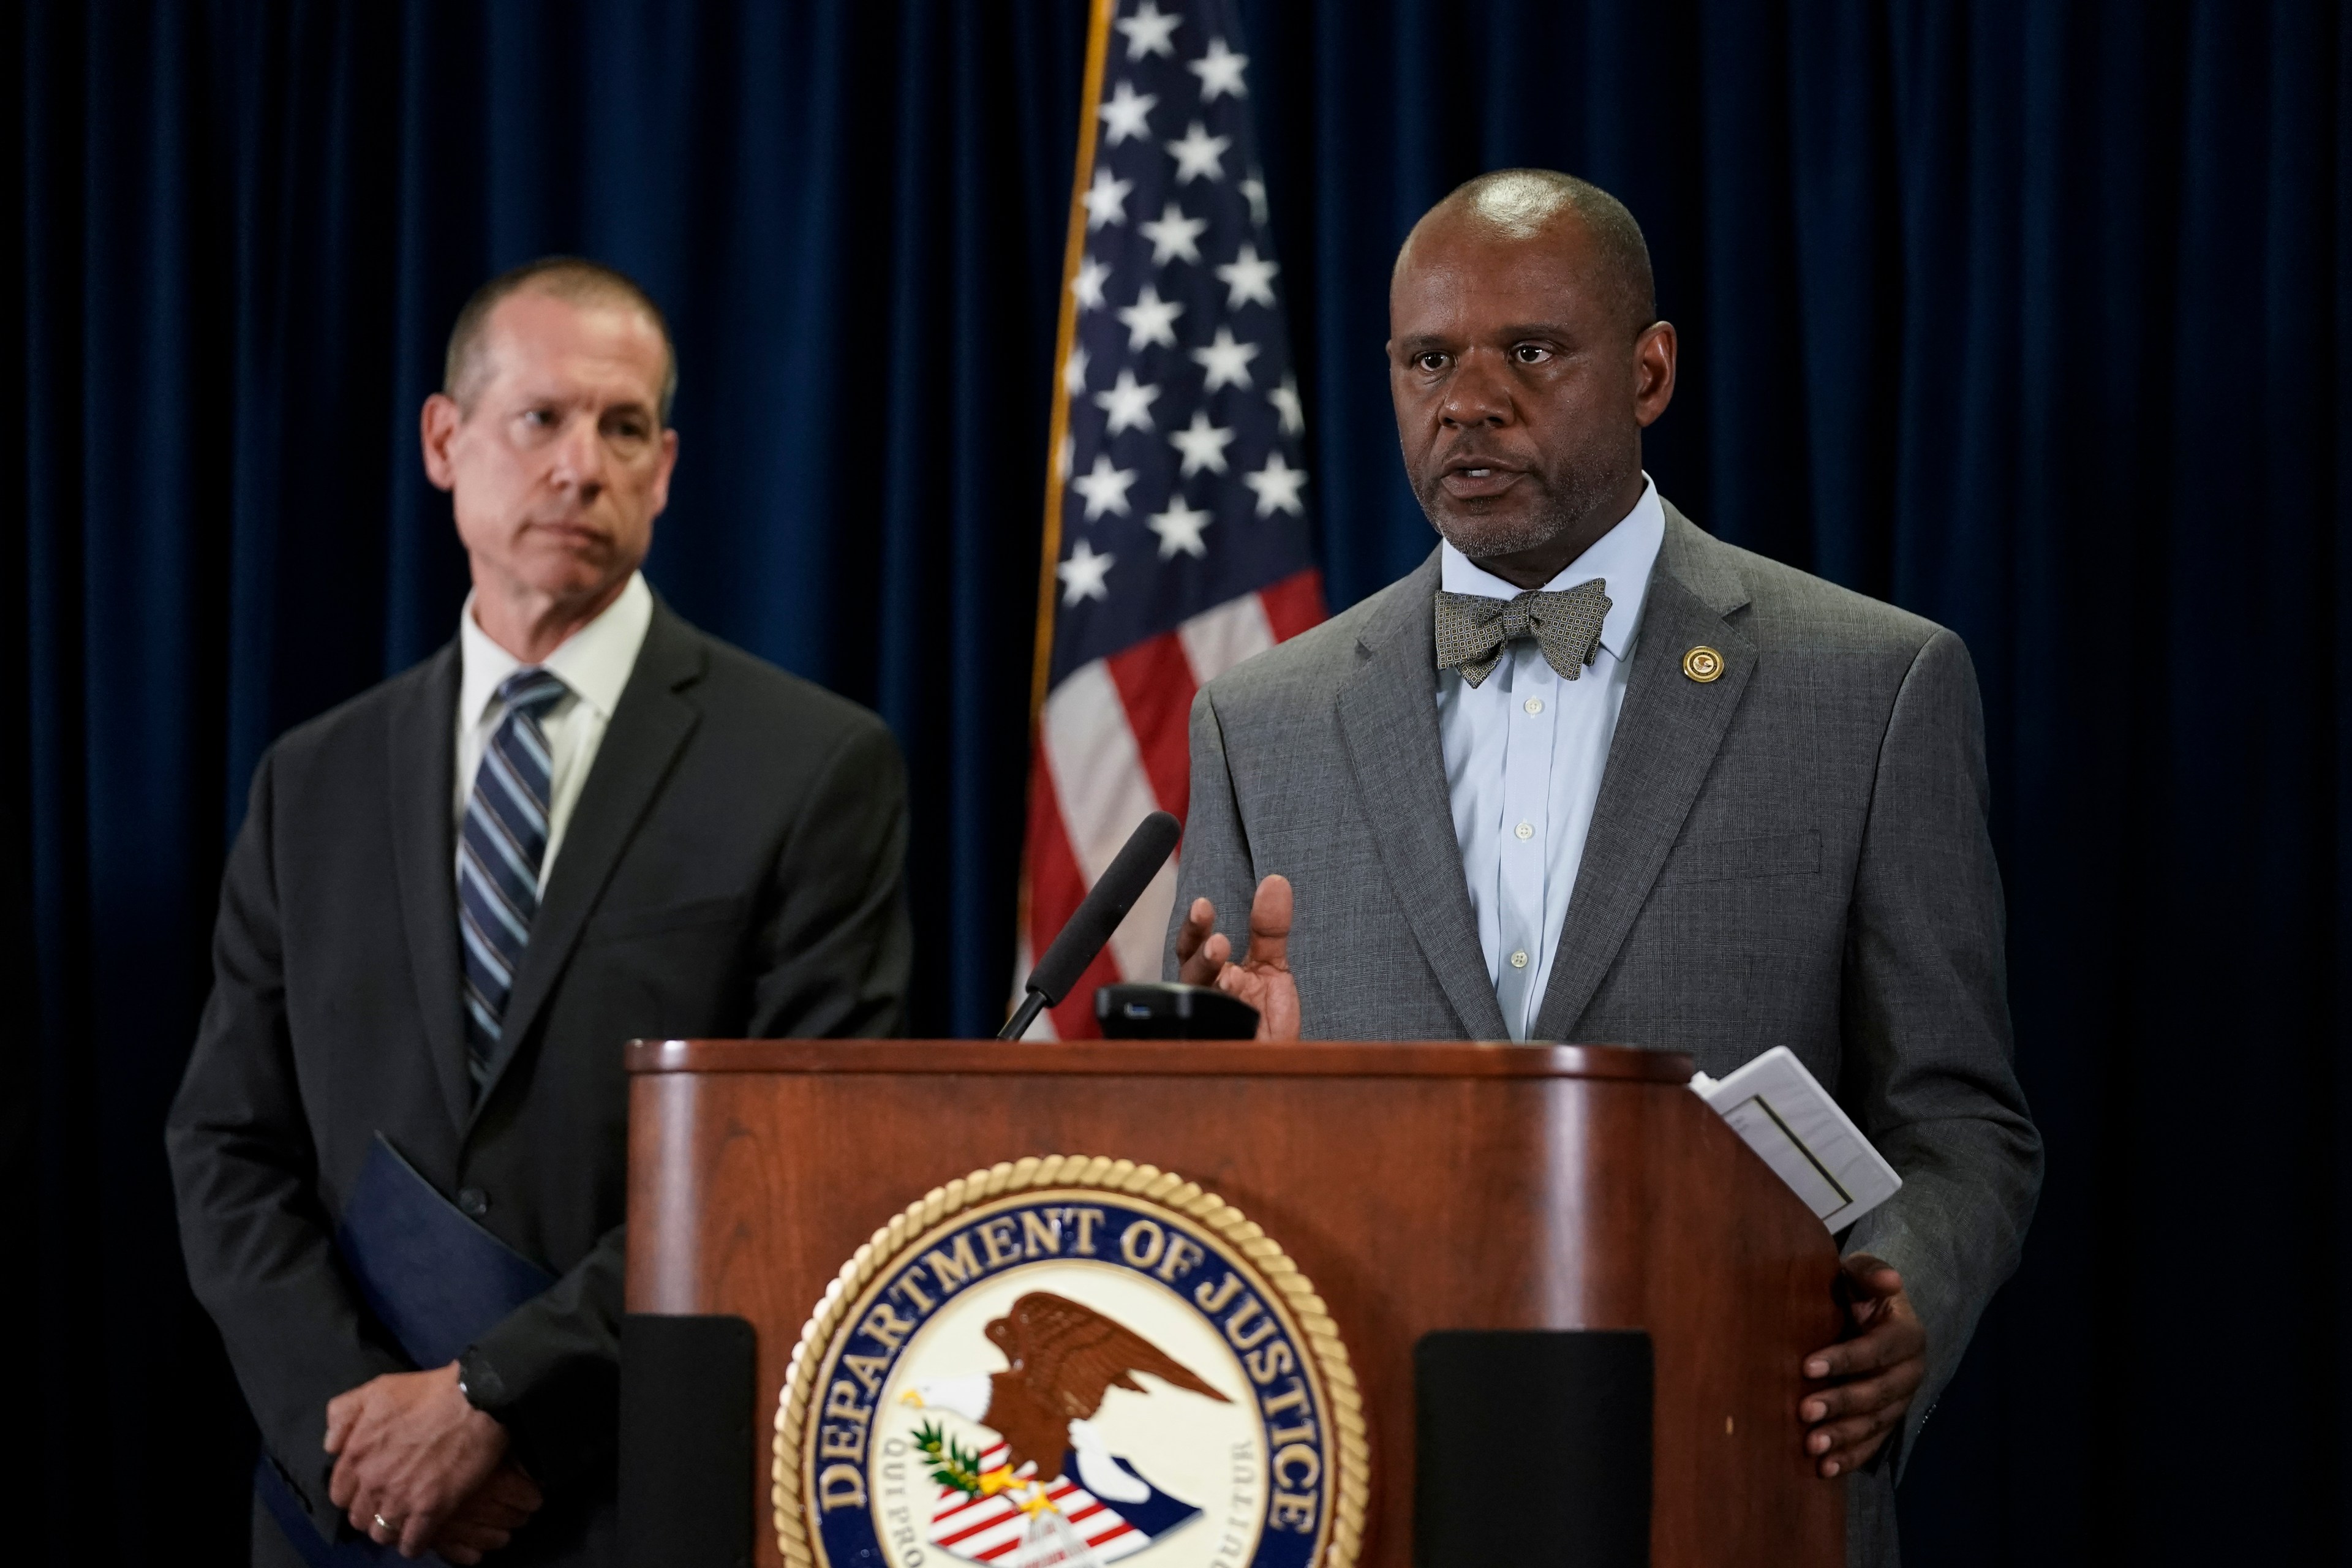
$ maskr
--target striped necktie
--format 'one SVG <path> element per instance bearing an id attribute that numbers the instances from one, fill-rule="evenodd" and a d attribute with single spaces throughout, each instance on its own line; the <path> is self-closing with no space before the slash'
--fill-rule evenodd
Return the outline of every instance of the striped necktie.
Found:
<path id="1" fill-rule="evenodd" d="M 539 880 L 548 840 L 552 763 L 541 715 L 569 692 L 561 679 L 539 668 L 525 668 L 509 676 L 497 690 L 506 710 L 478 765 L 459 837 L 458 887 L 468 1064 L 478 1095 L 488 1081 L 499 1043 L 503 1016 L 539 902 Z"/>

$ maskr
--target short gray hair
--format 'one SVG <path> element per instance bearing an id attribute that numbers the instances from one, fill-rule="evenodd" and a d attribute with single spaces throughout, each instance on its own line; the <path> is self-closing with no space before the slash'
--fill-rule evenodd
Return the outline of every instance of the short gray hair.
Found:
<path id="1" fill-rule="evenodd" d="M 452 329 L 446 353 L 443 392 L 467 408 L 478 390 L 488 320 L 498 305 L 509 297 L 525 290 L 546 294 L 577 305 L 616 305 L 639 311 L 654 324 L 665 347 L 665 367 L 656 412 L 659 424 L 667 426 L 677 384 L 677 356 L 666 317 L 648 293 L 631 278 L 617 269 L 583 258 L 558 255 L 541 258 L 506 271 L 480 286 L 463 306 Z"/>

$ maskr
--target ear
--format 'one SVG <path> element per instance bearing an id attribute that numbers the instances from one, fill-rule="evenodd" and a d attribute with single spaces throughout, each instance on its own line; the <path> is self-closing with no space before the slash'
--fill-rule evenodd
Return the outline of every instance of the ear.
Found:
<path id="1" fill-rule="evenodd" d="M 1645 428 L 1660 417 L 1670 405 L 1675 389 L 1678 340 L 1673 324 L 1660 320 L 1643 330 L 1634 343 L 1635 383 L 1634 413 L 1638 426 Z"/>
<path id="2" fill-rule="evenodd" d="M 653 487 L 653 512 L 656 517 L 666 510 L 668 488 L 677 460 L 679 437 L 675 428 L 665 428 L 662 434 L 662 450 Z"/>
<path id="3" fill-rule="evenodd" d="M 425 401 L 420 415 L 420 434 L 425 465 L 430 482 L 446 492 L 454 489 L 455 474 L 449 449 L 464 421 L 464 413 L 457 402 L 445 394 L 436 392 Z"/>

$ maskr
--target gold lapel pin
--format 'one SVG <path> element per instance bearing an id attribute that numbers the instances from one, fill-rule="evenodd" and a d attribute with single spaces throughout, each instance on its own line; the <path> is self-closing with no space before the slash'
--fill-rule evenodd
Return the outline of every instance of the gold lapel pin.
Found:
<path id="1" fill-rule="evenodd" d="M 1724 673 L 1725 662 L 1718 651 L 1709 647 L 1702 645 L 1690 648 L 1683 658 L 1682 669 L 1686 678 L 1695 682 L 1704 684 L 1715 681 Z"/>

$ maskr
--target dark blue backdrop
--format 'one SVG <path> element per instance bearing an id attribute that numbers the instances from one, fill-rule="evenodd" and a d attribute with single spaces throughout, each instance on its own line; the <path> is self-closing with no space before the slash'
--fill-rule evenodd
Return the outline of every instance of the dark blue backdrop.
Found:
<path id="1" fill-rule="evenodd" d="M 1458 178 L 1500 163 L 1553 163 L 1616 190 L 1646 225 L 1687 357 L 1649 461 L 1668 494 L 1718 533 L 1927 613 L 1965 634 L 1984 678 L 2011 930 L 2021 1070 L 2050 1142 L 2050 1183 L 2026 1259 L 1922 1441 L 1903 1504 L 1917 1563 L 2199 1563 L 2339 1554 L 2347 1537 L 2347 423 L 2352 414 L 2352 27 L 2320 0 L 1869 5 L 1849 0 L 1259 4 L 1247 48 L 1308 410 L 1322 558 L 1341 605 L 1405 571 L 1432 542 L 1398 475 L 1380 361 L 1389 257 L 1411 218 Z M 26 4 L 8 23 L 6 344 L 0 419 L 14 633 L 0 647 L 10 1058 L 5 1100 L 7 1425 L 41 1459 L 5 1468 L 5 1531 L 49 1562 L 232 1562 L 241 1549 L 246 1433 L 215 1340 L 181 1284 L 157 1131 L 203 996 L 215 877 L 255 758 L 274 733 L 422 656 L 450 634 L 464 581 L 444 501 L 422 482 L 413 429 L 455 306 L 483 275 L 552 248 L 593 254 L 638 274 L 673 313 L 682 353 L 683 465 L 649 574 L 689 617 L 883 710 L 915 763 L 922 1029 L 973 1033 L 995 1022 L 1008 979 L 1050 342 L 1085 24 L 1074 2 L 124 4 Z"/>

